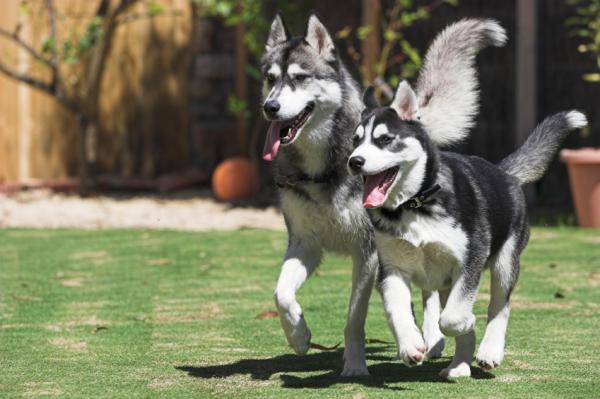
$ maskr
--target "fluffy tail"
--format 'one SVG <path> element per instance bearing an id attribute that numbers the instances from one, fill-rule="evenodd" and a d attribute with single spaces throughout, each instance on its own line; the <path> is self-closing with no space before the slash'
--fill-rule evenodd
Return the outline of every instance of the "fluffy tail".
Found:
<path id="1" fill-rule="evenodd" d="M 499 166 L 502 170 L 518 179 L 522 184 L 534 182 L 540 179 L 544 174 L 562 142 L 572 130 L 586 126 L 587 122 L 585 115 L 578 111 L 560 112 L 547 118 L 539 124 L 521 147 L 500 162 Z"/>
<path id="2" fill-rule="evenodd" d="M 447 27 L 435 38 L 426 55 L 416 87 L 421 120 L 435 144 L 442 146 L 460 141 L 468 135 L 468 131 L 474 124 L 474 120 L 479 108 L 479 95 L 477 73 L 475 66 L 475 58 L 479 51 L 490 45 L 499 47 L 504 45 L 507 39 L 506 32 L 496 21 L 489 19 L 464 19 Z"/>

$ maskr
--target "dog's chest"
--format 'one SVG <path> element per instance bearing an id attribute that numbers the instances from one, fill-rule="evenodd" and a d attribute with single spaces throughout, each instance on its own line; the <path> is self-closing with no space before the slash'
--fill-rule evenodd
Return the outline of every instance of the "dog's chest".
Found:
<path id="1" fill-rule="evenodd" d="M 387 265 L 399 268 L 402 272 L 411 276 L 416 284 L 423 288 L 435 290 L 447 287 L 455 270 L 463 264 L 467 247 L 467 240 L 466 235 L 454 222 L 452 218 L 423 216 L 413 212 L 406 212 L 394 226 L 397 234 L 392 234 L 380 231 L 376 231 L 375 237 L 381 260 Z"/>
<path id="2" fill-rule="evenodd" d="M 328 194 L 317 188 L 310 189 L 306 191 L 310 195 L 310 199 L 302 197 L 291 191 L 284 191 L 281 196 L 282 208 L 287 220 L 292 235 L 303 240 L 310 240 L 327 250 L 346 253 L 352 250 L 370 231 L 370 224 L 359 197 L 346 195 L 342 190 Z"/>

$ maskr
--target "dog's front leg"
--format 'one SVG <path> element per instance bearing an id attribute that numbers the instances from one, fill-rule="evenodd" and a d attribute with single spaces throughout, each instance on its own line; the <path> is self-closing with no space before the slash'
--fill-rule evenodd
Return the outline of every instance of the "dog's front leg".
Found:
<path id="1" fill-rule="evenodd" d="M 322 249 L 316 246 L 309 246 L 291 242 L 286 253 L 275 291 L 275 301 L 279 312 L 281 324 L 285 333 L 288 342 L 297 354 L 302 355 L 308 351 L 310 344 L 311 334 L 306 322 L 300 305 L 296 300 L 296 292 L 302 285 L 320 263 L 322 256 Z"/>
<path id="2" fill-rule="evenodd" d="M 377 251 L 373 245 L 365 251 L 361 251 L 353 255 L 353 266 L 352 289 L 349 305 L 347 322 L 344 333 L 345 339 L 344 362 L 344 368 L 341 375 L 345 377 L 362 376 L 369 375 L 366 365 L 365 352 L 365 324 L 368 310 L 368 306 L 378 265 Z"/>
<path id="3" fill-rule="evenodd" d="M 383 265 L 381 269 L 382 276 L 381 277 L 380 289 L 383 300 L 384 308 L 390 327 L 396 339 L 398 347 L 398 357 L 403 360 L 407 366 L 414 366 L 422 363 L 425 357 L 426 347 L 421 334 L 415 322 L 411 305 L 411 298 L 410 279 L 395 268 Z"/>

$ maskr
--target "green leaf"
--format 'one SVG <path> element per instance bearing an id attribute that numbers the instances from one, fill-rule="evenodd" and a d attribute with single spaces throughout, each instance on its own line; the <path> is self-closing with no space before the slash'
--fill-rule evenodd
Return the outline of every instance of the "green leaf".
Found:
<path id="1" fill-rule="evenodd" d="M 56 47 L 56 38 L 52 36 L 48 36 L 43 39 L 42 43 L 42 47 L 41 49 L 42 53 L 48 53 L 54 51 Z"/>
<path id="2" fill-rule="evenodd" d="M 600 82 L 600 73 L 590 73 L 588 74 L 584 74 L 583 76 L 583 80 L 589 82 Z"/>
<path id="3" fill-rule="evenodd" d="M 160 15 L 165 13 L 165 7 L 157 2 L 153 1 L 148 4 L 148 13 L 152 16 Z"/>
<path id="4" fill-rule="evenodd" d="M 357 30 L 357 35 L 358 39 L 362 41 L 363 40 L 372 32 L 372 27 L 369 25 L 363 25 L 365 26 L 360 26 Z"/>

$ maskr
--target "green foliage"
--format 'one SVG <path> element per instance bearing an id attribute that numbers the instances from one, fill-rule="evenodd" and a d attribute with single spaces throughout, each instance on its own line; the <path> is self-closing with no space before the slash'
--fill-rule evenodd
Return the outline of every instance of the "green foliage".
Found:
<path id="1" fill-rule="evenodd" d="M 458 6 L 458 0 L 448 0 L 440 2 L 434 1 L 426 5 L 415 0 L 394 0 L 384 17 L 380 28 L 382 37 L 382 48 L 378 59 L 373 66 L 375 76 L 382 79 L 389 85 L 395 87 L 401 79 L 413 79 L 418 73 L 422 60 L 418 50 L 409 41 L 405 36 L 405 31 L 416 24 L 430 19 L 432 13 L 443 4 L 448 4 L 454 6 Z M 364 25 L 354 29 L 348 26 L 337 32 L 336 37 L 345 41 L 349 56 L 356 64 L 362 75 L 363 84 L 372 84 L 365 68 L 361 66 L 362 61 L 360 53 L 354 47 L 352 42 L 355 37 L 359 41 L 365 41 L 375 30 L 373 26 Z"/>
<path id="2" fill-rule="evenodd" d="M 232 94 L 227 98 L 227 108 L 230 113 L 234 116 L 241 119 L 248 119 L 250 116 L 250 110 L 249 112 L 247 101 L 244 100 Z"/>
<path id="3" fill-rule="evenodd" d="M 578 46 L 578 51 L 582 53 L 588 53 L 595 57 L 598 70 L 600 71 L 600 0 L 567 0 L 567 3 L 575 8 L 576 15 L 565 20 L 565 24 L 569 29 L 571 35 L 576 36 L 582 39 L 582 43 Z M 600 72 L 591 72 L 583 75 L 583 80 L 590 82 L 600 82 Z"/>

